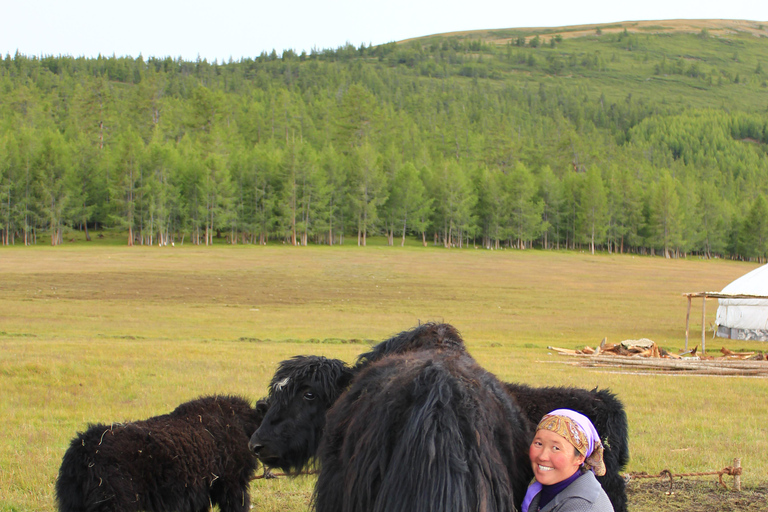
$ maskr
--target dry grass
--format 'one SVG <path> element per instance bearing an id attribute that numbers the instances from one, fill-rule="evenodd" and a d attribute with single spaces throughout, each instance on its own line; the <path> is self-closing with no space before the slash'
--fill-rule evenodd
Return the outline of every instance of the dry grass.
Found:
<path id="1" fill-rule="evenodd" d="M 735 20 L 721 19 L 676 19 L 674 20 L 652 20 L 620 21 L 612 23 L 577 25 L 561 27 L 529 27 L 463 31 L 438 34 L 427 36 L 429 38 L 437 36 L 444 37 L 457 36 L 472 40 L 480 40 L 502 46 L 515 42 L 518 33 L 528 35 L 532 38 L 536 35 L 546 36 L 544 40 L 559 35 L 564 38 L 570 38 L 595 36 L 598 28 L 604 34 L 617 34 L 626 30 L 630 33 L 651 34 L 670 34 L 689 33 L 698 34 L 705 28 L 711 36 L 726 37 L 738 33 L 750 34 L 756 37 L 768 37 L 768 21 Z M 425 38 L 419 37 L 399 41 L 400 44 Z M 509 36 L 510 31 L 517 34 Z"/>
<path id="2" fill-rule="evenodd" d="M 604 370 L 588 370 L 552 363 L 560 357 L 547 353 L 547 344 L 573 348 L 601 341 L 648 337 L 670 350 L 682 349 L 686 303 L 682 292 L 717 290 L 756 265 L 722 261 L 670 261 L 638 257 L 560 253 L 371 247 L 306 247 L 122 248 L 92 247 L 13 249 L 0 251 L 0 397 L 0 416 L 4 421 L 0 444 L 0 510 L 54 510 L 53 489 L 57 469 L 69 439 L 89 423 L 138 419 L 168 411 L 184 400 L 215 392 L 238 393 L 255 399 L 262 395 L 278 361 L 295 354 L 322 354 L 351 361 L 374 340 L 381 340 L 420 321 L 442 320 L 459 327 L 476 359 L 503 378 L 539 385 L 569 385 L 610 387 L 626 403 L 631 428 L 632 471 L 656 472 L 667 467 L 674 472 L 717 470 L 741 455 L 746 486 L 764 484 L 768 467 L 768 413 L 761 398 L 768 393 L 768 379 L 636 375 Z M 252 493 L 257 510 L 305 510 L 313 479 L 254 481 Z M 764 350 L 764 343 L 709 341 L 710 350 L 720 348 Z M 714 321 L 715 302 L 709 305 L 707 323 Z"/>

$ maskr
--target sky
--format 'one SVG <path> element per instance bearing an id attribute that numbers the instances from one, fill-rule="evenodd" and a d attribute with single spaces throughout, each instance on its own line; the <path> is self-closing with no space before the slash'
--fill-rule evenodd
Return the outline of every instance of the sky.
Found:
<path id="1" fill-rule="evenodd" d="M 102 0 L 4 0 L 0 6 L 0 55 L 20 53 L 28 56 L 67 55 L 76 57 L 117 56 L 201 59 L 222 62 L 257 56 L 263 52 L 291 50 L 298 52 L 340 47 L 349 42 L 357 47 L 453 31 L 526 27 L 549 27 L 642 20 L 687 19 L 741 19 L 768 22 L 768 0 L 581 0 L 448 0 L 434 1 L 412 0 L 386 0 L 375 2 L 360 0 L 293 0 L 272 1 L 256 0 L 133 0 L 129 2 Z"/>

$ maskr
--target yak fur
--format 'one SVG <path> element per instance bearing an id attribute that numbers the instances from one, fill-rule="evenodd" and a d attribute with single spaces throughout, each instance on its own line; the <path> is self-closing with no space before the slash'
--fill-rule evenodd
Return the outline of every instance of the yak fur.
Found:
<path id="1" fill-rule="evenodd" d="M 350 382 L 355 382 L 368 367 L 383 359 L 397 355 L 413 354 L 423 351 L 431 352 L 431 357 L 441 357 L 451 353 L 469 356 L 462 337 L 453 326 L 443 323 L 425 323 L 380 342 L 369 351 L 360 355 L 354 367 L 350 369 L 341 361 L 309 356 L 298 356 L 281 364 L 270 385 L 270 409 L 260 429 L 252 436 L 251 443 L 265 464 L 298 471 L 309 464 L 311 459 L 317 455 L 317 448 L 322 438 L 326 422 L 326 413 Z M 627 418 L 622 404 L 618 398 L 607 390 L 589 390 L 571 387 L 533 387 L 515 383 L 503 383 L 504 390 L 519 409 L 526 424 L 524 430 L 533 430 L 545 413 L 558 408 L 570 408 L 585 414 L 593 422 L 605 445 L 606 476 L 598 478 L 609 497 L 616 512 L 626 512 L 626 495 L 624 479 L 619 475 L 629 460 Z M 527 483 L 532 477 L 532 471 L 527 455 L 517 459 L 517 471 Z M 398 370 L 391 369 L 392 376 Z"/>
<path id="2" fill-rule="evenodd" d="M 543 416 L 554 409 L 565 408 L 575 410 L 585 415 L 592 421 L 604 444 L 605 475 L 597 478 L 611 501 L 615 512 L 627 512 L 625 481 L 621 474 L 629 460 L 628 423 L 623 404 L 610 390 L 590 390 L 574 387 L 533 387 L 518 383 L 505 383 L 505 388 L 520 409 L 532 429 L 536 426 Z M 372 350 L 358 356 L 357 369 L 361 369 L 389 355 L 405 353 L 420 349 L 451 350 L 466 351 L 462 337 L 451 324 L 426 323 L 407 331 L 402 332 L 374 346 Z"/>
<path id="3" fill-rule="evenodd" d="M 56 484 L 56 494 L 59 512 L 205 512 L 213 505 L 218 505 L 222 512 L 247 512 L 250 506 L 249 485 L 258 463 L 248 448 L 249 437 L 258 427 L 267 408 L 266 402 L 260 401 L 255 408 L 242 398 L 233 396 L 208 396 L 182 404 L 171 413 L 125 424 L 94 424 L 74 438 L 63 458 Z"/>
<path id="4" fill-rule="evenodd" d="M 327 415 L 326 431 L 319 452 L 320 471 L 313 499 L 316 512 L 383 512 L 470 511 L 503 512 L 518 509 L 529 480 L 530 465 L 518 462 L 527 457 L 531 434 L 519 410 L 496 377 L 482 368 L 464 351 L 417 350 L 400 355 L 389 356 L 367 366 L 354 380 L 349 390 L 342 395 Z"/>

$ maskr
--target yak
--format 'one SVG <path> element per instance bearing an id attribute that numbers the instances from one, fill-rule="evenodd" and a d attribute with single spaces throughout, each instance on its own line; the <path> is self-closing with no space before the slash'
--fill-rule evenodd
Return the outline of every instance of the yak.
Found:
<path id="1" fill-rule="evenodd" d="M 326 413 L 350 382 L 354 383 L 367 368 L 379 361 L 396 355 L 413 354 L 425 351 L 436 357 L 451 353 L 469 357 L 462 338 L 453 326 L 443 323 L 427 323 L 398 334 L 374 346 L 370 351 L 360 355 L 354 367 L 349 369 L 341 360 L 323 360 L 321 365 L 313 356 L 299 356 L 282 363 L 270 386 L 270 399 L 272 404 L 280 404 L 269 409 L 261 428 L 252 436 L 250 444 L 264 464 L 298 471 L 308 465 L 317 452 L 326 422 Z M 537 388 L 515 383 L 502 383 L 510 399 L 521 412 L 527 431 L 532 430 L 546 413 L 556 408 L 570 408 L 585 414 L 594 423 L 604 442 L 607 474 L 599 479 L 617 512 L 626 512 L 626 494 L 624 481 L 620 474 L 629 459 L 627 418 L 623 406 L 617 397 L 608 391 L 566 387 Z M 527 483 L 532 477 L 532 472 L 527 456 L 518 458 L 518 473 Z M 327 372 L 329 376 L 322 378 L 318 375 Z M 305 362 L 312 368 L 308 373 Z M 280 383 L 291 384 L 290 389 Z"/>
<path id="2" fill-rule="evenodd" d="M 202 512 L 216 504 L 222 512 L 246 512 L 250 509 L 249 485 L 258 463 L 248 447 L 249 436 L 258 428 L 268 407 L 266 401 L 260 400 L 253 408 L 246 399 L 235 396 L 206 396 L 180 405 L 171 413 L 124 424 L 94 424 L 74 437 L 63 457 L 56 484 L 56 495 L 59 512 Z"/>
<path id="3" fill-rule="evenodd" d="M 327 414 L 326 428 L 319 452 L 320 471 L 312 500 L 316 512 L 340 512 L 474 511 L 503 512 L 518 509 L 529 480 L 530 464 L 521 464 L 519 460 L 526 460 L 531 433 L 519 410 L 495 376 L 480 367 L 466 352 L 418 350 L 410 353 L 389 356 L 369 365 L 356 376 L 347 392 L 342 395 Z"/>
<path id="4" fill-rule="evenodd" d="M 265 466 L 281 468 L 286 473 L 297 473 L 309 466 L 316 454 L 324 430 L 326 413 L 347 388 L 354 376 L 370 363 L 390 353 L 400 353 L 424 348 L 432 350 L 464 350 L 463 343 L 455 328 L 447 324 L 436 324 L 430 323 L 402 333 L 376 345 L 371 351 L 358 357 L 358 363 L 351 369 L 344 361 L 317 356 L 295 356 L 281 362 L 269 385 L 269 396 L 270 408 L 258 430 L 252 435 L 249 445 Z"/>
<path id="5" fill-rule="evenodd" d="M 628 423 L 624 407 L 616 395 L 607 390 L 590 390 L 574 387 L 532 387 L 521 383 L 505 382 L 505 388 L 533 429 L 545 414 L 555 409 L 564 408 L 575 410 L 587 416 L 594 425 L 600 436 L 604 446 L 605 475 L 597 478 L 612 503 L 615 512 L 627 512 L 626 482 L 621 474 L 629 460 Z M 370 351 L 360 355 L 354 369 L 358 371 L 387 356 L 423 349 L 467 351 L 459 331 L 449 324 L 439 323 L 426 323 L 398 334 L 377 344 Z"/>

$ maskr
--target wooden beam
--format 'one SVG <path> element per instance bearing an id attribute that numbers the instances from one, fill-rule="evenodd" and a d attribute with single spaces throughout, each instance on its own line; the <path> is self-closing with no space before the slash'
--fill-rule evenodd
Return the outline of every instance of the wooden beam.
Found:
<path id="1" fill-rule="evenodd" d="M 685 336 L 685 351 L 689 350 L 688 349 L 689 331 L 690 316 L 692 297 L 688 294 L 687 299 L 688 304 L 687 305 L 686 321 Z"/>
<path id="2" fill-rule="evenodd" d="M 706 296 L 702 300 L 702 355 L 706 354 L 705 344 L 706 340 L 706 324 L 705 320 L 706 312 Z"/>

